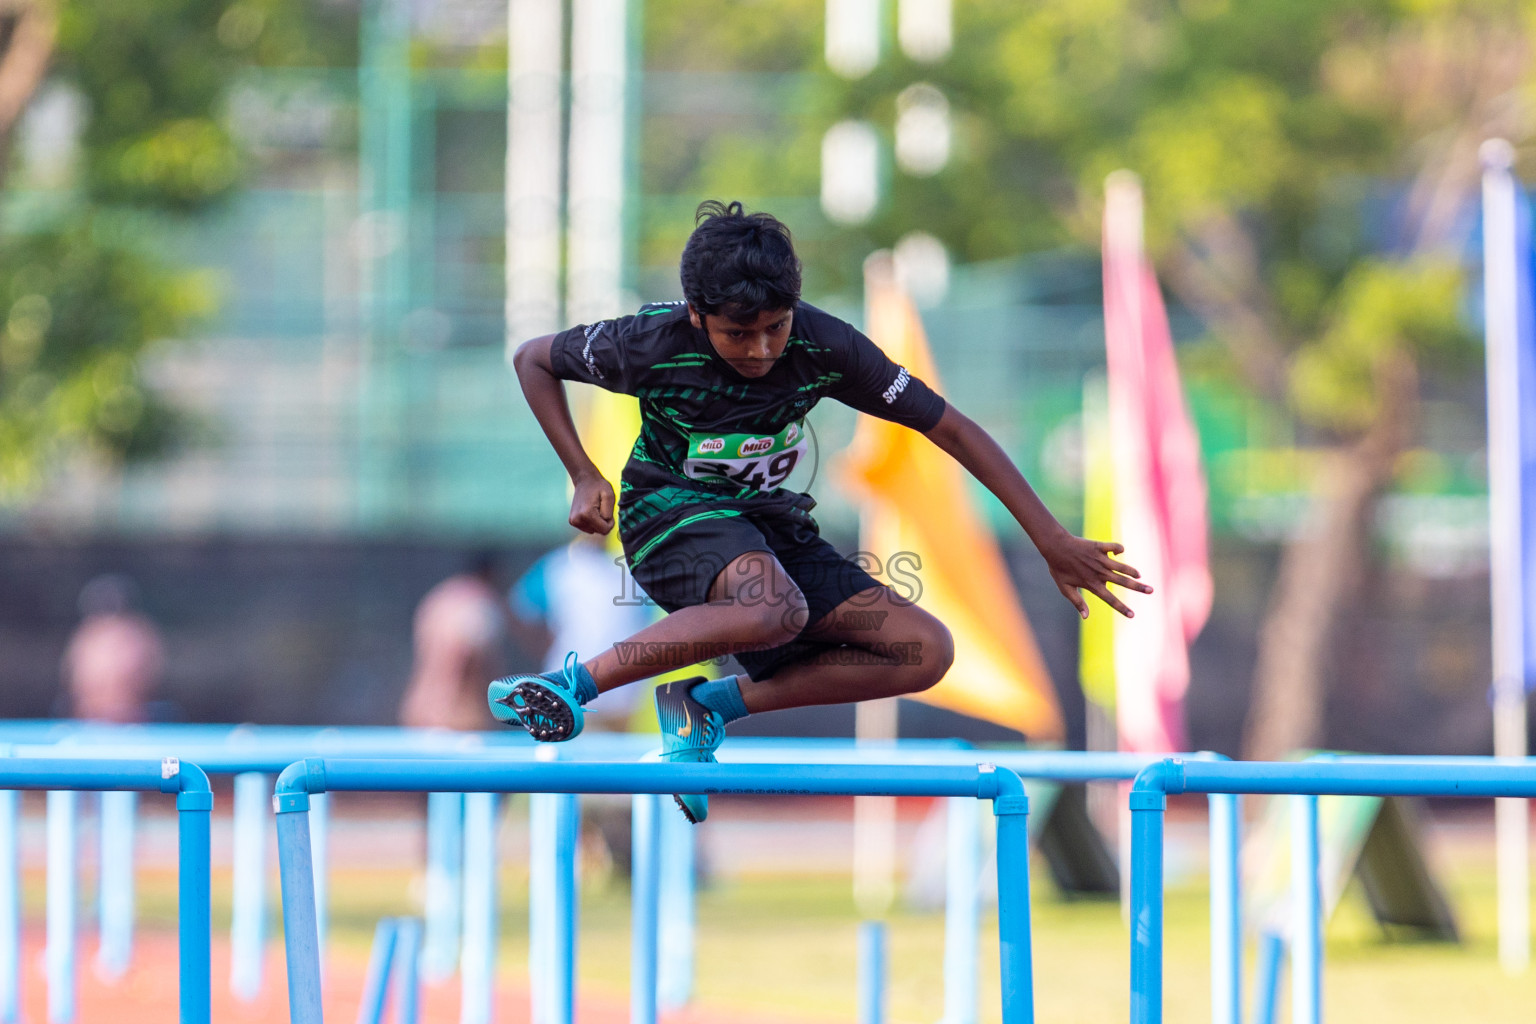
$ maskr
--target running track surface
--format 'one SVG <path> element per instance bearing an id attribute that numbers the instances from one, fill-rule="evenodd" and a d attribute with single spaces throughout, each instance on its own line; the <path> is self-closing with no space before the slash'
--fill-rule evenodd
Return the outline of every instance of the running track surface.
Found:
<path id="1" fill-rule="evenodd" d="M 132 967 L 126 979 L 114 984 L 104 983 L 94 975 L 94 942 L 82 935 L 77 1024 L 167 1024 L 177 1019 L 176 941 L 173 933 L 142 928 L 136 933 Z M 267 962 L 268 974 L 263 994 L 252 1004 L 237 1003 L 228 991 L 229 944 L 215 939 L 212 957 L 212 1011 L 215 1024 L 287 1024 L 286 982 L 280 946 L 273 945 Z M 325 981 L 325 1019 L 330 1024 L 354 1024 L 367 966 L 363 956 L 343 953 L 328 960 Z M 827 1018 L 784 1017 L 719 1007 L 694 1007 L 662 1016 L 663 1024 L 827 1024 Z M 31 1024 L 47 1020 L 41 930 L 29 931 L 24 940 L 23 1020 Z M 530 1019 L 530 1000 L 525 978 L 520 974 L 503 980 L 497 987 L 494 1019 L 499 1024 L 526 1024 Z M 579 993 L 576 1010 L 581 1024 L 628 1024 L 628 1001 L 623 995 Z M 455 979 L 423 989 L 422 1024 L 458 1024 L 459 987 Z"/>

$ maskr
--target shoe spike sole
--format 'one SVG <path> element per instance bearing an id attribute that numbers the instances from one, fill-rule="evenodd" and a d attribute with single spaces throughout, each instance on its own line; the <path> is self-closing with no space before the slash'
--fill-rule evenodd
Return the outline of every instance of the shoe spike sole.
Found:
<path id="1" fill-rule="evenodd" d="M 569 738 L 573 733 L 575 721 L 570 709 L 564 702 L 546 692 L 542 687 L 525 684 L 517 684 L 503 701 L 517 713 L 524 726 L 533 738 L 542 742 L 558 742 Z M 542 721 L 551 723 L 547 725 L 537 724 Z"/>
<path id="2" fill-rule="evenodd" d="M 681 795 L 674 795 L 674 800 L 686 819 L 692 824 L 696 825 L 700 823 L 694 816 L 683 799 Z"/>

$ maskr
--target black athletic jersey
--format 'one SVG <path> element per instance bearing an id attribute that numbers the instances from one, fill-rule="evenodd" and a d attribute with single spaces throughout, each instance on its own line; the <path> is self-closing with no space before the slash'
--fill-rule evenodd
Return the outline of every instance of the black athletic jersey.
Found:
<path id="1" fill-rule="evenodd" d="M 693 326 L 683 302 L 646 305 L 635 315 L 574 327 L 555 336 L 550 358 L 555 376 L 638 397 L 642 426 L 622 476 L 619 503 L 620 535 L 631 538 L 677 521 L 679 512 L 697 514 L 708 508 L 767 512 L 772 505 L 809 510 L 814 501 L 780 486 L 808 451 L 804 418 L 822 397 L 830 397 L 858 410 L 925 432 L 938 423 L 946 402 L 848 323 L 803 302 L 795 305 L 787 347 L 765 377 L 743 377 L 718 355 L 703 330 Z"/>

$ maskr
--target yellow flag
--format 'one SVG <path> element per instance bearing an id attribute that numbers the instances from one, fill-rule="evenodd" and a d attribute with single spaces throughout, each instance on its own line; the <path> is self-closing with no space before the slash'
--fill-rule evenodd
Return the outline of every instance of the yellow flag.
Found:
<path id="1" fill-rule="evenodd" d="M 1083 396 L 1084 514 L 1083 536 L 1093 538 L 1109 538 L 1119 536 L 1114 519 L 1114 471 L 1108 425 L 1106 383 L 1103 375 L 1094 375 L 1085 381 Z M 1102 708 L 1113 709 L 1116 705 L 1116 682 L 1114 642 L 1115 616 L 1106 608 L 1096 606 L 1089 618 L 1080 623 L 1079 675 L 1082 689 L 1088 699 Z"/>
<path id="2" fill-rule="evenodd" d="M 914 574 L 922 584 L 918 604 L 948 625 L 955 642 L 955 661 L 944 680 L 915 699 L 1015 729 L 1035 741 L 1061 740 L 1064 728 L 1052 684 L 1008 573 L 999 546 L 970 498 L 965 470 L 917 431 L 866 415 L 861 417 L 852 442 L 839 467 L 841 479 L 862 496 L 861 547 L 884 561 L 903 551 L 917 557 Z M 875 256 L 866 265 L 866 319 L 869 336 L 896 362 L 938 390 L 938 380 L 920 320 L 907 294 L 896 284 L 888 256 Z"/>
<path id="3" fill-rule="evenodd" d="M 594 387 L 582 387 L 576 417 L 583 446 L 588 455 L 618 495 L 621 474 L 639 432 L 641 422 L 638 401 L 635 397 Z M 612 530 L 607 537 L 607 546 L 617 555 L 622 549 L 618 531 Z"/>

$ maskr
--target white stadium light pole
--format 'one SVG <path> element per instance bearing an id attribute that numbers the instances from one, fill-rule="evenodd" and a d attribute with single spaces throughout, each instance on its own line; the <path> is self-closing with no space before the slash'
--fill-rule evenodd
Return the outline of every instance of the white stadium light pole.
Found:
<path id="1" fill-rule="evenodd" d="M 1493 138 L 1482 145 L 1483 179 L 1484 276 L 1490 528 L 1490 576 L 1492 615 L 1492 656 L 1495 757 L 1522 758 L 1527 756 L 1526 709 L 1524 683 L 1519 456 L 1519 404 L 1516 221 L 1516 187 L 1511 172 L 1513 149 L 1507 141 Z M 1500 798 L 1496 802 L 1499 959 L 1507 973 L 1525 972 L 1530 960 L 1528 800 L 1521 798 Z"/>
<path id="2" fill-rule="evenodd" d="M 587 323 L 617 315 L 626 304 L 622 292 L 622 266 L 624 239 L 626 80 L 628 51 L 627 0 L 574 0 L 572 7 L 571 81 L 572 93 L 568 168 L 568 240 L 566 320 L 571 323 Z"/>
<path id="3" fill-rule="evenodd" d="M 874 69 L 880 59 L 882 0 L 827 0 L 825 11 L 825 60 L 834 72 L 848 79 L 859 79 Z"/>
<path id="4" fill-rule="evenodd" d="M 951 0 L 898 0 L 897 37 L 902 51 L 911 59 L 922 62 L 933 62 L 941 60 L 950 54 L 953 44 L 953 16 Z"/>
<path id="5" fill-rule="evenodd" d="M 525 339 L 555 331 L 560 325 L 560 247 L 561 203 L 563 0 L 509 0 L 508 133 L 505 183 L 506 229 L 506 299 L 507 357 Z"/>

